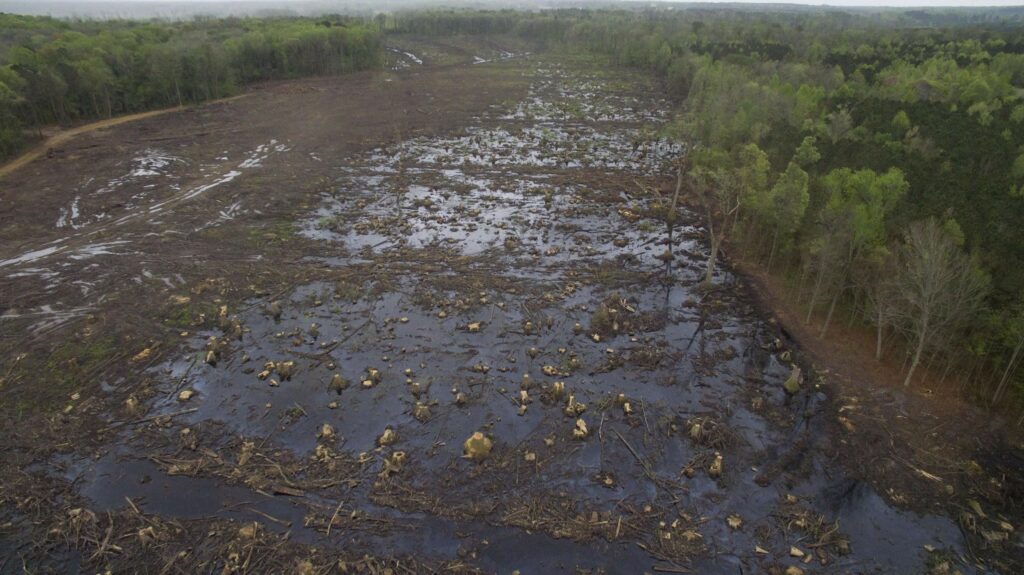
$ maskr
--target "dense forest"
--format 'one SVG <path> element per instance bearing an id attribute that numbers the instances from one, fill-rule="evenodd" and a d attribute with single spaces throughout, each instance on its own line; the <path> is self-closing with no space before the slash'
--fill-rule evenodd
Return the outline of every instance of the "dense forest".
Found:
<path id="1" fill-rule="evenodd" d="M 981 404 L 1024 413 L 1024 142 L 1024 36 L 1019 10 L 899 11 L 664 9 L 629 10 L 469 11 L 401 12 L 362 21 L 337 17 L 95 23 L 0 15 L 0 158 L 22 148 L 31 128 L 222 97 L 249 83 L 278 78 L 346 72 L 380 65 L 386 35 L 445 36 L 463 34 L 512 35 L 551 50 L 568 50 L 656 75 L 679 106 L 666 134 L 688 144 L 680 171 L 710 233 L 709 277 L 721 250 L 786 280 L 808 323 L 817 317 L 823 335 L 839 321 L 872 330 L 878 359 L 902 364 L 906 384 L 958 382 L 957 391 Z"/>
<path id="2" fill-rule="evenodd" d="M 244 84 L 275 79 L 340 73 L 378 66 L 382 53 L 377 27 L 337 16 L 312 19 L 197 19 L 189 22 L 73 21 L 0 14 L 0 160 L 20 150 L 32 136 L 28 129 L 204 101 L 231 95 Z"/>

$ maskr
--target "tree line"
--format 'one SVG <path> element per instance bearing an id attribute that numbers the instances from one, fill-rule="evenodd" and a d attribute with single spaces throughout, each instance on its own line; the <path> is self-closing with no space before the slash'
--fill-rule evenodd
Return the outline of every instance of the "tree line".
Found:
<path id="1" fill-rule="evenodd" d="M 68 123 L 208 100 L 231 95 L 241 86 L 253 82 L 304 76 L 334 74 L 376 67 L 382 62 L 382 45 L 378 27 L 356 20 L 342 17 L 251 19 L 198 19 L 183 22 L 97 21 L 67 21 L 48 18 L 0 14 L 0 160 L 12 156 L 32 140 L 34 130 L 46 125 Z"/>
<path id="2" fill-rule="evenodd" d="M 722 249 L 786 280 L 808 323 L 817 318 L 823 337 L 839 320 L 872 329 L 877 357 L 902 363 L 905 385 L 915 385 L 926 371 L 934 381 L 964 381 L 959 391 L 978 402 L 1024 412 L 1024 174 L 1024 30 L 1021 10 L 881 11 L 643 8 L 632 10 L 556 10 L 533 13 L 443 11 L 395 15 L 393 30 L 421 34 L 508 33 L 655 74 L 678 103 L 678 110 L 666 133 L 688 144 L 685 173 L 710 232 L 709 279 Z"/>

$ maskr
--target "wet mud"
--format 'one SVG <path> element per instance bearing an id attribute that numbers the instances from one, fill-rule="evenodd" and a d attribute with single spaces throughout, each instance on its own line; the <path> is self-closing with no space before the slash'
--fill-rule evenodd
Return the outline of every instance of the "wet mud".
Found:
<path id="1" fill-rule="evenodd" d="M 407 556 L 489 572 L 909 573 L 926 571 L 930 553 L 964 554 L 959 527 L 949 519 L 898 510 L 843 468 L 843 452 L 824 416 L 832 389 L 809 369 L 795 392 L 785 389 L 799 358 L 724 265 L 710 286 L 701 285 L 707 246 L 697 215 L 684 211 L 670 232 L 665 218 L 680 147 L 658 137 L 668 107 L 650 86 L 626 86 L 604 73 L 541 62 L 530 66 L 532 86 L 526 99 L 494 108 L 457 133 L 408 139 L 333 162 L 331 181 L 296 224 L 299 235 L 320 247 L 302 263 L 327 269 L 323 279 L 219 307 L 213 328 L 182 332 L 182 348 L 147 371 L 152 382 L 130 399 L 115 438 L 99 457 L 62 456 L 52 463 L 99 512 L 132 506 L 164 518 L 252 522 L 299 543 L 383 556 Z M 169 201 L 185 201 L 289 148 L 274 140 L 208 177 L 208 184 L 181 188 Z M 57 252 L 130 249 L 114 239 L 88 248 L 59 243 L 0 262 L 0 270 L 17 267 L 25 274 Z M 128 177 L 161 178 L 185 162 L 156 151 L 132 163 Z M 56 227 L 87 233 L 92 228 L 119 224 L 101 214 L 83 215 L 74 203 L 61 210 Z M 421 66 L 419 56 L 395 48 L 396 68 Z M 139 214 L 160 224 L 160 204 Z M 117 182 L 96 182 L 97 190 L 117 189 Z M 227 208 L 225 218 L 246 217 Z"/>

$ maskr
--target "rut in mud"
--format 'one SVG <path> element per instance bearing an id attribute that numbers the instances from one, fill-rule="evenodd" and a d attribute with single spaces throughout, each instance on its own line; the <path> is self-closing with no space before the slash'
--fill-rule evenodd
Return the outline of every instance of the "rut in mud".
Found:
<path id="1" fill-rule="evenodd" d="M 577 570 L 616 573 L 688 569 L 707 574 L 795 568 L 810 572 L 912 572 L 922 569 L 930 548 L 963 552 L 958 526 L 946 519 L 901 512 L 842 470 L 842 452 L 820 414 L 827 404 L 828 383 L 810 375 L 795 395 L 783 389 L 796 360 L 772 322 L 764 320 L 727 269 L 719 271 L 710 290 L 700 286 L 707 249 L 697 216 L 688 213 L 670 236 L 664 218 L 670 198 L 663 188 L 682 149 L 656 136 L 669 107 L 642 87 L 631 88 L 607 74 L 542 61 L 529 67 L 532 87 L 523 101 L 495 107 L 455 134 L 411 138 L 352 157 L 316 159 L 333 165 L 331 182 L 296 225 L 299 234 L 322 248 L 301 263 L 328 270 L 322 279 L 210 309 L 212 329 L 184 330 L 176 357 L 149 370 L 154 383 L 138 389 L 119 419 L 142 422 L 121 427 L 102 458 L 60 457 L 59 466 L 96 511 L 133 507 L 168 520 L 237 520 L 240 530 L 219 534 L 231 540 L 283 537 L 322 548 L 498 572 L 542 573 Z M 130 239 L 99 232 L 105 243 L 63 241 L 0 262 L 0 268 L 53 278 L 95 253 L 131 250 Z M 271 141 L 197 186 L 181 186 L 171 204 L 210 193 L 272 154 L 289 154 L 288 142 Z M 60 210 L 56 225 L 79 234 L 118 229 L 120 220 L 83 220 L 73 203 Z M 128 177 L 158 177 L 181 160 L 157 153 L 138 159 Z M 163 203 L 130 213 L 159 226 Z M 72 256 L 62 268 L 29 265 L 52 255 Z M 223 218 L 246 218 L 246 211 L 227 206 Z M 229 568 L 241 561 L 236 552 L 221 558 Z M 116 181 L 82 193 L 101 194 Z"/>

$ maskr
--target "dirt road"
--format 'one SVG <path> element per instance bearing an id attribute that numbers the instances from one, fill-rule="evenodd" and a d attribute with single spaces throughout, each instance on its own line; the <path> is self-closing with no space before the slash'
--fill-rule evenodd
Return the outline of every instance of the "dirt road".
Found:
<path id="1" fill-rule="evenodd" d="M 899 509 L 848 472 L 840 459 L 828 380 L 809 375 L 795 394 L 783 388 L 801 357 L 724 268 L 710 289 L 700 287 L 705 235 L 693 222 L 668 232 L 666 194 L 681 147 L 656 136 L 669 108 L 646 79 L 567 58 L 527 55 L 521 46 L 460 46 L 446 62 L 442 46 L 398 45 L 389 72 L 281 84 L 243 98 L 155 116 L 70 140 L 61 158 L 38 159 L 6 177 L 0 203 L 0 280 L 6 461 L 0 484 L 0 527 L 8 541 L 0 572 L 28 565 L 38 571 L 401 572 L 912 572 L 968 555 L 956 522 Z"/>
<path id="2" fill-rule="evenodd" d="M 77 136 L 126 123 L 149 118 L 171 112 L 180 111 L 180 107 L 176 107 L 121 116 L 87 124 L 73 128 L 59 131 L 53 135 L 46 138 L 44 142 L 14 159 L 0 166 L 0 178 L 5 176 L 38 159 L 51 150 L 58 148 Z"/>

